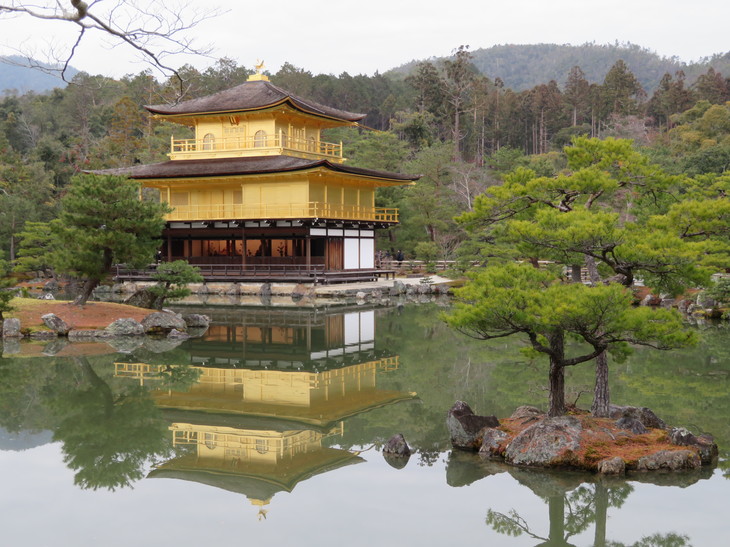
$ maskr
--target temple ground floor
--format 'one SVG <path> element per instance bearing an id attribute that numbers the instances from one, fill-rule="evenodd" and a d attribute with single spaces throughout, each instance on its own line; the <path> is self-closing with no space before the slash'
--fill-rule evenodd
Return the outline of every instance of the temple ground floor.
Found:
<path id="1" fill-rule="evenodd" d="M 159 261 L 185 260 L 198 267 L 206 281 L 282 281 L 324 283 L 373 280 L 383 276 L 392 276 L 394 271 L 381 269 L 375 250 L 375 225 L 351 223 L 345 224 L 332 221 L 275 221 L 168 222 L 162 236 L 162 243 L 157 257 Z M 118 270 L 117 275 L 120 280 L 144 279 L 153 272 L 136 270 Z"/>

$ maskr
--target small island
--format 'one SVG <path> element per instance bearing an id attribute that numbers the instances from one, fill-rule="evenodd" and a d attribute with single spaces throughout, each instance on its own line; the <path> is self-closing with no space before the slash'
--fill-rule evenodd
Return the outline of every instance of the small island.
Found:
<path id="1" fill-rule="evenodd" d="M 676 471 L 696 469 L 716 464 L 719 449 L 710 435 L 696 436 L 685 428 L 669 426 L 648 408 L 610 405 L 609 418 L 592 417 L 589 412 L 573 408 L 564 416 L 551 417 L 533 406 L 521 406 L 508 418 L 499 420 L 493 416 L 478 416 L 465 402 L 457 401 L 447 414 L 447 424 L 453 447 L 457 449 L 477 451 L 482 458 L 500 460 L 515 466 L 583 470 L 608 475 L 621 475 L 629 471 Z"/>

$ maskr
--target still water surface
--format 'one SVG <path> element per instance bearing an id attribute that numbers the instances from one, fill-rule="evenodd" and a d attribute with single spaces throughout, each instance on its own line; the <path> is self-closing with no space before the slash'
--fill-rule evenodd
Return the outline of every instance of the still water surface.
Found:
<path id="1" fill-rule="evenodd" d="M 593 475 L 516 470 L 451 450 L 444 424 L 446 411 L 458 398 L 466 401 L 478 412 L 505 416 L 520 404 L 545 405 L 545 365 L 522 357 L 518 340 L 488 343 L 471 340 L 449 330 L 439 321 L 437 305 L 425 305 L 375 310 L 207 309 L 215 321 L 206 336 L 176 345 L 163 342 L 112 348 L 106 344 L 59 347 L 31 344 L 5 348 L 0 365 L 0 520 L 4 545 L 34 546 L 243 544 L 248 545 L 428 545 L 481 544 L 513 546 L 544 545 L 725 546 L 730 538 L 728 448 L 730 441 L 730 333 L 723 327 L 702 327 L 703 343 L 692 351 L 665 353 L 639 351 L 625 363 L 610 366 L 613 402 L 649 406 L 668 423 L 714 434 L 722 452 L 719 468 L 690 474 L 629 476 L 627 480 L 599 480 Z M 569 398 L 588 408 L 593 372 L 588 366 L 569 371 Z M 400 431 L 415 452 L 407 462 L 387 462 L 379 450 L 383 442 Z"/>

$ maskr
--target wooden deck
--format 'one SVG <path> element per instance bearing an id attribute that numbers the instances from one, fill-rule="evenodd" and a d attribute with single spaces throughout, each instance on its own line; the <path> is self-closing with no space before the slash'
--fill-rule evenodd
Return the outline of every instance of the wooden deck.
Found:
<path id="1" fill-rule="evenodd" d="M 324 284 L 367 282 L 374 281 L 382 277 L 395 279 L 395 270 L 387 269 L 326 270 L 323 265 L 311 265 L 307 268 L 300 265 L 276 264 L 251 264 L 243 265 L 221 264 L 195 264 L 205 282 L 224 282 L 297 283 Z M 135 269 L 120 265 L 115 266 L 114 277 L 116 282 L 133 281 L 152 281 L 157 265 L 152 264 L 145 268 Z"/>

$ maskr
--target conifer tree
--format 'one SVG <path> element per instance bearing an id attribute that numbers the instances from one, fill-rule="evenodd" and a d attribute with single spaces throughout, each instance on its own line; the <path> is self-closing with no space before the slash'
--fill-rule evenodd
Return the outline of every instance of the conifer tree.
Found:
<path id="1" fill-rule="evenodd" d="M 119 263 L 140 266 L 151 262 L 160 243 L 159 239 L 164 223 L 163 215 L 170 211 L 166 204 L 140 200 L 140 184 L 126 178 L 117 176 L 86 174 L 73 178 L 69 191 L 62 199 L 60 217 L 52 223 L 54 238 L 53 262 L 58 271 L 79 276 L 85 280 L 82 291 L 74 302 L 78 305 L 84 305 L 100 281 L 111 272 L 113 265 Z"/>

